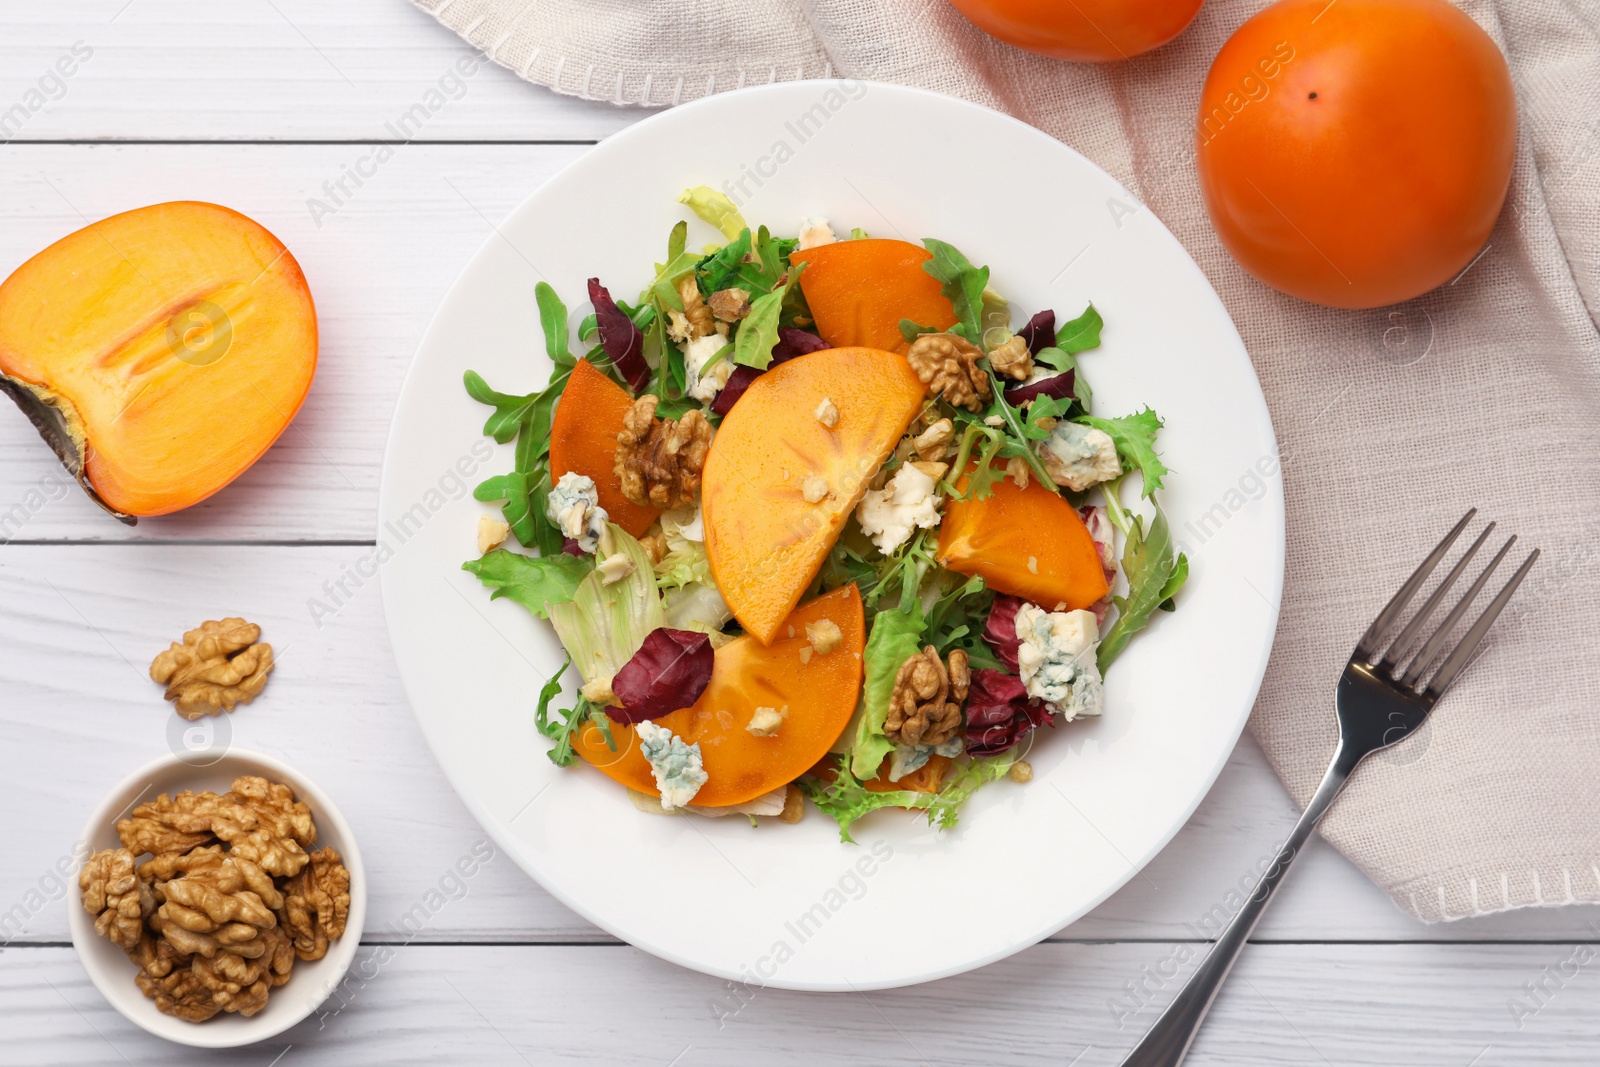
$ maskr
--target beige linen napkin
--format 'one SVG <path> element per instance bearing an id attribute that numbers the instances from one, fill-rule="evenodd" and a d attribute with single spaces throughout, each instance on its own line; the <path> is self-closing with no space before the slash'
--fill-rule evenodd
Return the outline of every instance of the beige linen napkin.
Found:
<path id="1" fill-rule="evenodd" d="M 1526 906 L 1600 900 L 1600 623 L 1600 337 L 1600 8 L 1548 0 L 1467 0 L 1465 8 L 1507 52 L 1521 99 L 1520 146 L 1508 204 L 1484 254 L 1453 283 L 1407 304 L 1375 311 L 1324 310 L 1279 294 L 1244 274 L 1210 230 L 1197 188 L 1191 136 L 1200 87 L 1212 56 L 1262 0 L 1211 0 L 1178 41 L 1119 65 L 1072 65 L 1031 56 L 982 35 L 940 0 L 539 0 L 414 0 L 521 77 L 566 93 L 623 104 L 664 106 L 744 85 L 832 75 L 905 83 L 950 93 L 1014 114 L 1072 145 L 1118 178 L 1173 230 L 1223 297 L 1256 364 L 1279 436 L 1288 519 L 1287 573 L 1279 633 L 1251 726 L 1297 802 L 1308 800 L 1336 740 L 1330 695 L 1355 638 L 1428 547 L 1472 504 L 1545 553 L 1477 663 L 1419 736 L 1362 768 L 1322 830 L 1406 911 L 1430 922 Z"/>

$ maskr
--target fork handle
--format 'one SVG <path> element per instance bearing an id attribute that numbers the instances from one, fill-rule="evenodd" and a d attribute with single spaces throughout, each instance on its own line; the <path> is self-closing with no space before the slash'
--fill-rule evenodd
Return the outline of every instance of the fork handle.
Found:
<path id="1" fill-rule="evenodd" d="M 1214 947 L 1165 1010 L 1151 1029 L 1123 1062 L 1122 1067 L 1176 1067 L 1184 1060 L 1200 1027 L 1224 981 L 1286 873 L 1334 799 L 1340 794 L 1355 766 L 1366 753 L 1355 754 L 1342 742 L 1317 790 L 1270 867 L 1259 880 L 1255 889 L 1218 939 Z"/>

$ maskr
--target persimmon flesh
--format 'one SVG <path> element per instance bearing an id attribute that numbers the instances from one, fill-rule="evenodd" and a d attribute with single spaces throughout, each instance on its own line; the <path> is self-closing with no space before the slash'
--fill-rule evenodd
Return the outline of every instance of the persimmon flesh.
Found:
<path id="1" fill-rule="evenodd" d="M 870 481 L 923 405 L 925 388 L 904 357 L 887 351 L 859 347 L 826 349 L 786 361 L 756 378 L 722 423 L 713 439 L 702 476 L 702 508 L 709 565 L 726 603 L 744 628 L 762 642 L 771 642 L 811 582 Z M 815 414 L 824 400 L 831 401 L 838 417 L 830 427 Z"/>
<path id="2" fill-rule="evenodd" d="M 958 573 L 981 577 L 990 588 L 1026 599 L 1048 610 L 1074 610 L 1087 608 L 1105 596 L 1108 586 L 1098 548 L 1076 509 L 1054 490 L 1033 479 L 1022 489 L 1008 478 L 993 483 L 993 493 L 981 500 L 948 500 L 941 524 L 936 558 L 940 564 Z"/>
<path id="3" fill-rule="evenodd" d="M 1128 59 L 1166 43 L 1182 32 L 1199 12 L 1203 0 L 1075 0 L 1066 4 L 1059 0 L 952 0 L 952 4 L 982 31 L 1009 44 L 1054 59 L 1095 62 Z"/>
<path id="4" fill-rule="evenodd" d="M 699 744 L 707 780 L 692 801 L 695 805 L 730 806 L 752 800 L 798 778 L 821 759 L 849 722 L 860 692 L 865 635 L 862 602 L 853 583 L 806 603 L 793 613 L 776 639 L 765 646 L 747 634 L 716 650 L 711 681 L 692 707 L 680 709 L 653 721 L 690 744 Z M 575 734 L 574 751 L 609 777 L 637 791 L 659 796 L 650 766 L 641 753 L 634 726 L 613 723 L 610 728 L 617 749 L 611 750 L 598 727 L 588 724 Z M 812 653 L 804 625 L 828 619 L 838 626 L 844 640 L 826 655 Z M 772 736 L 757 736 L 746 729 L 757 707 L 787 710 L 783 723 Z"/>
<path id="5" fill-rule="evenodd" d="M 614 472 L 614 459 L 625 416 L 633 404 L 633 396 L 584 358 L 577 361 L 555 410 L 550 434 L 550 468 L 553 482 L 571 471 L 588 476 L 595 482 L 600 505 L 608 512 L 611 520 L 634 537 L 642 536 L 660 514 L 657 509 L 633 503 L 624 496 Z"/>
<path id="6" fill-rule="evenodd" d="M 287 427 L 307 394 L 317 365 L 318 333 L 313 301 L 300 267 L 284 245 L 257 222 L 227 208 L 200 202 L 174 202 L 137 209 L 102 220 L 63 238 L 26 262 L 0 286 L 0 386 L 17 401 L 94 499 L 124 521 L 178 511 L 219 491 L 256 461 Z"/>
<path id="7" fill-rule="evenodd" d="M 904 318 L 942 331 L 955 324 L 958 318 L 938 282 L 921 267 L 933 257 L 925 248 L 903 241 L 865 238 L 826 244 L 793 253 L 791 262 L 807 264 L 799 281 L 819 334 L 833 347 L 861 346 L 896 351 L 907 347 L 898 325 Z"/>
<path id="8" fill-rule="evenodd" d="M 1467 14 L 1443 0 L 1281 0 L 1247 20 L 1217 54 L 1203 87 L 1197 126 L 1197 168 L 1203 198 L 1219 238 L 1243 268 L 1270 286 L 1313 303 L 1342 308 L 1370 308 L 1408 300 L 1451 280 L 1466 268 L 1485 245 L 1507 194 L 1515 150 L 1517 109 L 1508 64 L 1493 41 Z"/>

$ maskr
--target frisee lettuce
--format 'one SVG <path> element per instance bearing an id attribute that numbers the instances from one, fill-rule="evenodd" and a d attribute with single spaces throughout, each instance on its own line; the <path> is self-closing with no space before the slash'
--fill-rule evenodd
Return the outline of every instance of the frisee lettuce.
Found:
<path id="1" fill-rule="evenodd" d="M 593 558 L 574 556 L 559 552 L 549 556 L 532 557 L 502 549 L 494 549 L 479 559 L 463 563 L 462 568 L 476 576 L 491 592 L 491 600 L 506 597 L 522 605 L 539 618 L 547 618 L 551 605 L 570 601 L 580 584 L 593 568 Z"/>
<path id="2" fill-rule="evenodd" d="M 976 758 L 966 760 L 936 794 L 904 790 L 877 792 L 866 789 L 861 779 L 841 760 L 831 782 L 813 777 L 802 778 L 798 784 L 817 808 L 838 822 L 842 842 L 855 843 L 849 831 L 854 822 L 873 811 L 886 807 L 908 808 L 926 811 L 930 824 L 944 830 L 957 825 L 959 808 L 981 787 L 1004 776 L 1017 758 L 1015 750 L 992 757 Z"/>
<path id="3" fill-rule="evenodd" d="M 1162 419 L 1149 407 L 1132 415 L 1109 419 L 1086 415 L 1079 417 L 1076 421 L 1100 430 L 1111 437 L 1126 470 L 1136 470 L 1141 473 L 1143 485 L 1141 495 L 1146 498 L 1152 497 L 1156 490 L 1163 488 L 1162 479 L 1169 471 L 1157 454 L 1154 447 L 1157 434 L 1163 425 Z"/>

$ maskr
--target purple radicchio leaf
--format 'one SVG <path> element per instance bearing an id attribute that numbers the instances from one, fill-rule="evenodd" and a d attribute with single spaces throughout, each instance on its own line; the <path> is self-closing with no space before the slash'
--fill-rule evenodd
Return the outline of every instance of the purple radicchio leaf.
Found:
<path id="1" fill-rule="evenodd" d="M 587 283 L 590 300 L 594 308 L 602 347 L 635 393 L 644 389 L 649 382 L 650 369 L 643 356 L 644 339 L 642 333 L 629 317 L 618 307 L 606 288 L 600 284 L 598 278 L 590 278 Z"/>
<path id="2" fill-rule="evenodd" d="M 779 339 L 771 351 L 771 362 L 769 367 L 812 352 L 831 347 L 817 335 L 792 327 L 778 327 Z M 711 409 L 714 414 L 725 416 L 748 388 L 764 371 L 757 368 L 740 365 L 730 374 L 729 378 L 712 403 Z"/>
<path id="3" fill-rule="evenodd" d="M 580 558 L 587 555 L 581 547 L 577 539 L 568 537 L 563 540 L 562 553 Z"/>
<path id="4" fill-rule="evenodd" d="M 1055 314 L 1053 310 L 1047 309 L 1034 315 L 1018 333 L 1024 340 L 1032 354 L 1036 355 L 1045 348 L 1055 345 Z"/>
<path id="5" fill-rule="evenodd" d="M 1074 395 L 1075 370 L 1069 370 L 1031 383 L 1015 386 L 1005 390 L 1004 396 L 1007 403 L 1014 407 L 1019 407 L 1024 403 L 1042 396 L 1047 396 L 1057 399 L 1071 399 Z"/>
<path id="6" fill-rule="evenodd" d="M 619 723 L 632 724 L 658 718 L 694 704 L 708 685 L 712 675 L 714 656 L 708 634 L 660 627 L 648 634 L 639 650 L 612 678 L 612 690 L 623 706 L 605 709 L 607 716 Z"/>
<path id="7" fill-rule="evenodd" d="M 1037 727 L 1055 724 L 1048 706 L 1029 699 L 1022 682 L 1015 676 L 999 671 L 983 669 L 973 672 L 967 702 L 967 754 L 971 756 L 992 756 L 1010 749 Z"/>
<path id="8" fill-rule="evenodd" d="M 1019 640 L 1015 626 L 1016 614 L 1025 601 L 1013 596 L 1001 594 L 995 597 L 985 624 L 983 638 L 991 647 L 1002 664 L 1014 674 L 1018 672 L 1018 654 Z"/>

